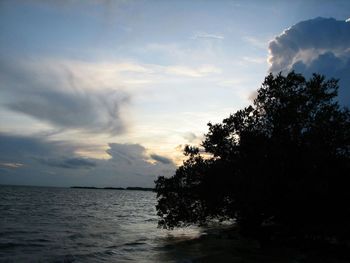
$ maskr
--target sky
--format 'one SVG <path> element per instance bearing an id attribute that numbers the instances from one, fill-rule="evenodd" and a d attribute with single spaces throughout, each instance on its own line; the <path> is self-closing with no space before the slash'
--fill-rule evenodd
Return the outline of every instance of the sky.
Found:
<path id="1" fill-rule="evenodd" d="M 294 70 L 309 76 L 315 71 L 330 77 L 340 78 L 339 102 L 350 107 L 350 21 L 350 1 L 223 1 L 176 1 L 131 1 L 64 0 L 60 1 L 26 0 L 0 0 L 0 184 L 40 185 L 47 186 L 139 186 L 152 187 L 156 178 L 161 175 L 171 176 L 183 160 L 182 150 L 185 144 L 198 145 L 206 132 L 208 122 L 219 122 L 233 112 L 250 104 L 255 93 L 267 74 Z"/>

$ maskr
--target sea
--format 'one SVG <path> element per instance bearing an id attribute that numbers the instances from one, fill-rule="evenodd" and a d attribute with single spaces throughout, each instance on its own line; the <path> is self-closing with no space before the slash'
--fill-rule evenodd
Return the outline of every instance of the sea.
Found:
<path id="1" fill-rule="evenodd" d="M 243 239 L 230 230 L 231 224 L 225 225 L 213 225 L 201 228 L 195 227 L 172 230 L 157 229 L 156 200 L 156 193 L 149 191 L 84 189 L 18 186 L 0 186 L 0 262 L 145 262 L 177 262 L 181 263 L 214 262 L 244 262 L 248 263 L 265 262 L 319 262 L 306 260 L 304 255 L 294 251 L 279 249 L 263 250 L 255 240 Z"/>
<path id="2" fill-rule="evenodd" d="M 0 262 L 189 262 L 186 257 L 171 255 L 174 243 L 198 237 L 202 233 L 198 228 L 170 231 L 157 228 L 156 201 L 156 193 L 149 191 L 61 188 L 47 187 L 9 186 L 0 186 Z"/>

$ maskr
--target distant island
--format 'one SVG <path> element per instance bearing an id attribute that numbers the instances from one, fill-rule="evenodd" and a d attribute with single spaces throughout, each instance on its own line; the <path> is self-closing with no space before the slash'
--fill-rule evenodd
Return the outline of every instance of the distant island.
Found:
<path id="1" fill-rule="evenodd" d="M 120 187 L 92 187 L 86 186 L 88 187 L 82 186 L 72 186 L 69 188 L 78 189 L 90 189 L 107 190 L 129 190 L 146 191 L 154 191 L 154 188 L 136 187 L 128 187 L 124 188 Z"/>

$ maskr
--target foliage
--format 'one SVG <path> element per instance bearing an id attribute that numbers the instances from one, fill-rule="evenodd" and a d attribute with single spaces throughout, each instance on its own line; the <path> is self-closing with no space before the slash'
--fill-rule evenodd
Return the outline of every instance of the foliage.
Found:
<path id="1" fill-rule="evenodd" d="M 340 235 L 349 231 L 350 209 L 348 202 L 350 198 L 349 180 L 350 172 L 350 114 L 348 109 L 340 107 L 336 100 L 339 81 L 332 79 L 326 80 L 324 76 L 315 74 L 308 81 L 301 75 L 291 72 L 287 76 L 270 74 L 265 79 L 252 105 L 236 112 L 217 124 L 208 124 L 209 128 L 201 147 L 185 147 L 185 154 L 189 157 L 171 178 L 159 177 L 156 182 L 156 190 L 158 198 L 157 210 L 160 217 L 159 226 L 166 228 L 180 227 L 195 224 L 202 225 L 214 219 L 219 220 L 234 219 L 243 231 L 254 234 L 259 232 L 262 226 L 270 225 L 279 226 L 291 233 L 303 235 L 328 236 Z"/>

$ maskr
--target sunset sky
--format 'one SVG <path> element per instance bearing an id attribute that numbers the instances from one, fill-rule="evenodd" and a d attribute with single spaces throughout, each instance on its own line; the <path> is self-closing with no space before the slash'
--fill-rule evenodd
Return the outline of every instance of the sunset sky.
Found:
<path id="1" fill-rule="evenodd" d="M 340 103 L 350 107 L 350 23 L 346 21 L 350 16 L 350 1 L 186 1 L 83 1 L 1 0 L 0 5 L 0 184 L 15 184 L 61 186 L 79 185 L 88 186 L 153 186 L 153 181 L 160 175 L 171 176 L 182 161 L 182 147 L 187 144 L 199 144 L 207 128 L 207 122 L 218 122 L 233 112 L 249 104 L 267 73 L 286 72 L 293 69 L 308 76 L 316 71 L 340 79 Z"/>

